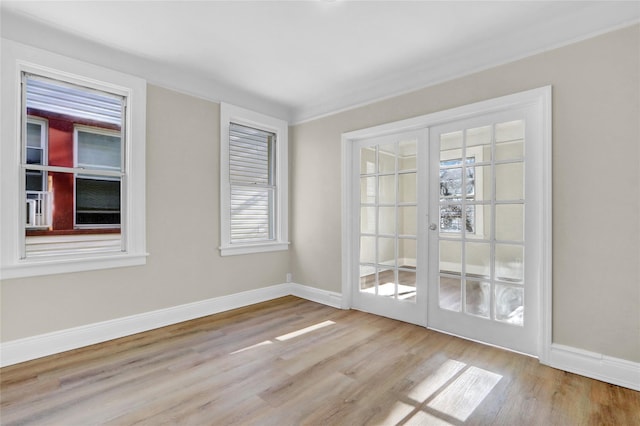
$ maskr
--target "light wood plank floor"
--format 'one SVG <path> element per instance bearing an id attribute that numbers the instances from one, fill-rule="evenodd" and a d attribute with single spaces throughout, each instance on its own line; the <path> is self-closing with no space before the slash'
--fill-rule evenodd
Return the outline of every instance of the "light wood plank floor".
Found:
<path id="1" fill-rule="evenodd" d="M 539 365 L 535 359 L 448 336 L 420 327 L 356 311 L 342 311 L 293 297 L 279 299 L 1 369 L 1 425 L 28 424 L 65 426 L 99 424 L 121 425 L 146 424 L 224 425 L 228 424 L 279 425 L 320 425 L 403 424 L 448 425 L 640 425 L 640 393 Z"/>

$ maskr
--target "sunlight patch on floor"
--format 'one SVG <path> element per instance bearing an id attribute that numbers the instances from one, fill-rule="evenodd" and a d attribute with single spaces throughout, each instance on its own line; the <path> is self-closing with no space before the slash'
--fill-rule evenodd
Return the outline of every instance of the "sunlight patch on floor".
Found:
<path id="1" fill-rule="evenodd" d="M 308 333 L 325 327 L 331 325 L 335 324 L 335 322 L 328 320 L 299 330 L 286 334 L 276 337 L 276 340 L 281 341 L 285 341 L 299 336 Z"/>
<path id="2" fill-rule="evenodd" d="M 233 354 L 231 355 L 236 354 L 249 350 L 257 348 L 263 346 L 268 345 L 273 343 L 272 341 L 268 340 L 240 349 L 230 353 Z"/>
<path id="3" fill-rule="evenodd" d="M 477 367 L 471 366 L 466 370 L 449 385 L 430 402 L 428 403 L 427 407 L 431 408 L 461 421 L 465 421 L 497 384 L 501 380 L 502 376 Z"/>
<path id="4" fill-rule="evenodd" d="M 434 374 L 430 375 L 411 389 L 408 395 L 410 398 L 421 403 L 425 401 L 434 394 L 466 366 L 466 364 L 455 360 L 447 360 Z"/>

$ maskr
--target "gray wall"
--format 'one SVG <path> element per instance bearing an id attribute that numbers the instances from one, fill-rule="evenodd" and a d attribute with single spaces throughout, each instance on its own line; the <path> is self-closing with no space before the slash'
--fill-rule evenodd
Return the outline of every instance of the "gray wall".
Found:
<path id="1" fill-rule="evenodd" d="M 290 258 L 287 252 L 221 257 L 219 253 L 219 104 L 149 85 L 147 105 L 147 249 L 150 255 L 145 266 L 7 280 L 2 280 L 1 317 L 2 341 L 6 341 L 146 312 L 285 282 Z"/>
<path id="2" fill-rule="evenodd" d="M 581 42 L 431 87 L 292 127 L 292 180 L 293 221 L 291 233 L 294 243 L 291 262 L 294 281 L 332 291 L 341 291 L 341 187 L 340 174 L 342 133 L 438 111 L 546 85 L 553 85 L 553 342 L 640 362 L 640 126 L 640 26 L 636 25 Z"/>

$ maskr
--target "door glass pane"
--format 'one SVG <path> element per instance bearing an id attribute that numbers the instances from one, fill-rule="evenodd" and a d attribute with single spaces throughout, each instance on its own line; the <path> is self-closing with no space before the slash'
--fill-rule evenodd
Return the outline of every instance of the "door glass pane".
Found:
<path id="1" fill-rule="evenodd" d="M 455 311 L 459 312 L 461 309 L 461 302 L 462 298 L 461 294 L 461 279 L 443 276 L 439 276 L 439 307 L 443 309 Z"/>
<path id="2" fill-rule="evenodd" d="M 375 253 L 376 255 L 375 246 L 375 237 L 369 236 L 361 236 L 360 241 L 360 263 L 375 263 Z"/>
<path id="3" fill-rule="evenodd" d="M 453 158 L 462 158 L 463 132 L 461 131 L 456 131 L 450 133 L 442 134 L 440 137 L 440 148 L 441 154 L 440 161 L 447 160 Z"/>
<path id="4" fill-rule="evenodd" d="M 477 280 L 466 280 L 465 297 L 465 311 L 470 314 L 488 318 L 490 315 L 490 302 L 491 298 L 490 291 L 490 284 L 491 283 Z"/>
<path id="5" fill-rule="evenodd" d="M 379 214 L 378 233 L 385 235 L 395 235 L 396 231 L 396 207 L 379 207 Z"/>
<path id="6" fill-rule="evenodd" d="M 462 204 L 445 204 L 440 207 L 440 215 L 439 222 L 440 232 L 444 234 L 448 237 L 460 237 L 463 230 L 465 229 L 464 216 L 462 212 Z"/>
<path id="7" fill-rule="evenodd" d="M 396 155 L 396 148 L 395 144 L 390 144 L 386 145 L 379 146 L 379 173 L 392 173 L 395 171 Z"/>
<path id="8" fill-rule="evenodd" d="M 398 298 L 402 300 L 415 301 L 416 295 L 416 274 L 415 269 L 411 270 L 407 269 L 400 269 L 398 272 Z"/>
<path id="9" fill-rule="evenodd" d="M 472 201 L 490 201 L 492 198 L 492 166 L 488 165 L 483 166 L 474 166 L 475 178 L 473 190 L 473 197 L 467 197 Z"/>
<path id="10" fill-rule="evenodd" d="M 415 267 L 417 260 L 417 240 L 415 239 L 400 238 L 398 241 L 398 266 L 403 267 Z"/>
<path id="11" fill-rule="evenodd" d="M 415 140 L 411 140 L 409 141 L 403 141 L 399 142 L 398 150 L 398 154 L 399 162 L 398 160 L 399 171 L 411 170 L 415 170 L 416 168 L 417 145 Z"/>
<path id="12" fill-rule="evenodd" d="M 405 173 L 398 175 L 399 183 L 399 189 L 398 198 L 400 203 L 416 203 L 416 173 Z"/>
<path id="13" fill-rule="evenodd" d="M 469 276 L 489 279 L 491 276 L 491 247 L 490 243 L 467 242 L 465 245 L 465 267 L 466 275 Z"/>
<path id="14" fill-rule="evenodd" d="M 524 163 L 520 162 L 515 163 L 501 164 L 495 166 L 496 201 L 509 200 L 519 200 L 524 199 Z"/>
<path id="15" fill-rule="evenodd" d="M 521 120 L 517 120 L 504 123 L 500 123 L 495 125 L 496 139 L 496 146 L 495 150 L 496 154 L 496 160 L 503 160 L 520 159 L 524 157 L 524 122 Z"/>
<path id="16" fill-rule="evenodd" d="M 360 174 L 372 174 L 377 172 L 376 161 L 376 147 L 365 147 L 360 149 Z"/>
<path id="17" fill-rule="evenodd" d="M 523 262 L 524 256 L 524 247 L 520 245 L 496 244 L 495 249 L 495 273 L 497 279 L 505 281 L 522 282 L 524 274 L 524 266 Z"/>
<path id="18" fill-rule="evenodd" d="M 376 208 L 374 207 L 361 207 L 361 214 L 360 218 L 361 228 L 361 233 L 366 234 L 374 234 L 375 232 L 376 218 L 375 214 Z"/>
<path id="19" fill-rule="evenodd" d="M 456 241 L 440 240 L 439 245 L 439 271 L 445 273 L 460 274 L 462 271 L 462 243 Z"/>
<path id="20" fill-rule="evenodd" d="M 366 265 L 360 265 L 360 289 L 363 290 L 375 291 L 376 275 L 376 269 L 374 266 Z"/>
<path id="21" fill-rule="evenodd" d="M 495 304 L 496 320 L 502 321 L 518 325 L 523 325 L 524 303 L 524 293 L 522 287 L 510 286 L 500 284 L 496 284 L 495 291 Z"/>
<path id="22" fill-rule="evenodd" d="M 393 205 L 396 201 L 396 175 L 384 175 L 379 177 L 379 189 L 378 187 L 379 195 L 379 204 L 389 204 Z"/>
<path id="23" fill-rule="evenodd" d="M 370 177 L 364 177 L 360 179 L 360 194 L 361 203 L 366 204 L 374 204 L 376 201 L 376 189 L 377 191 L 376 182 L 376 177 L 374 176 Z"/>
<path id="24" fill-rule="evenodd" d="M 398 226 L 399 234 L 408 236 L 411 235 L 416 235 L 417 231 L 417 227 L 416 216 L 417 208 L 414 206 L 402 206 L 397 208 L 398 214 L 397 212 Z"/>
<path id="25" fill-rule="evenodd" d="M 490 161 L 491 133 L 492 129 L 491 126 L 485 126 L 481 127 L 473 128 L 466 130 L 466 137 L 467 157 L 470 157 L 469 147 L 485 146 L 489 148 L 488 152 L 489 156 L 485 158 L 480 159 L 480 161 Z"/>
<path id="26" fill-rule="evenodd" d="M 377 263 L 384 265 L 391 266 L 396 266 L 395 243 L 395 238 L 379 237 L 378 240 L 378 259 Z"/>
<path id="27" fill-rule="evenodd" d="M 506 241 L 523 241 L 524 233 L 524 204 L 501 204 L 495 206 L 496 212 L 496 239 Z"/>
<path id="28" fill-rule="evenodd" d="M 477 240 L 489 240 L 491 237 L 491 205 L 472 205 L 474 204 L 466 206 L 467 214 L 465 224 L 471 227 L 471 231 L 465 231 L 465 238 Z M 469 216 L 471 212 L 474 216 Z"/>
<path id="29" fill-rule="evenodd" d="M 378 267 L 378 275 L 379 279 L 378 286 L 378 295 L 387 297 L 396 298 L 397 287 L 396 283 L 395 272 L 396 270 L 393 268 L 382 267 Z"/>

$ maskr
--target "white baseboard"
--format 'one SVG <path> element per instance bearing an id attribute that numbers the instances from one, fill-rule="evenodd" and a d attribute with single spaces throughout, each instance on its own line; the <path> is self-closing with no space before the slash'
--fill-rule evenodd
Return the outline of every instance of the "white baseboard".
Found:
<path id="1" fill-rule="evenodd" d="M 605 382 L 639 391 L 640 391 L 640 363 L 630 361 L 612 357 L 559 344 L 552 344 L 549 353 L 549 355 L 545 363 L 550 366 L 556 368 Z"/>
<path id="2" fill-rule="evenodd" d="M 333 292 L 295 283 L 291 283 L 290 294 L 302 298 L 315 302 L 337 308 L 342 308 L 342 293 Z"/>
<path id="3" fill-rule="evenodd" d="M 6 342 L 0 344 L 0 366 L 6 366 L 90 345 L 209 315 L 238 308 L 292 294 L 292 284 L 280 284 L 272 286 L 219 297 L 111 320 L 72 328 Z"/>

